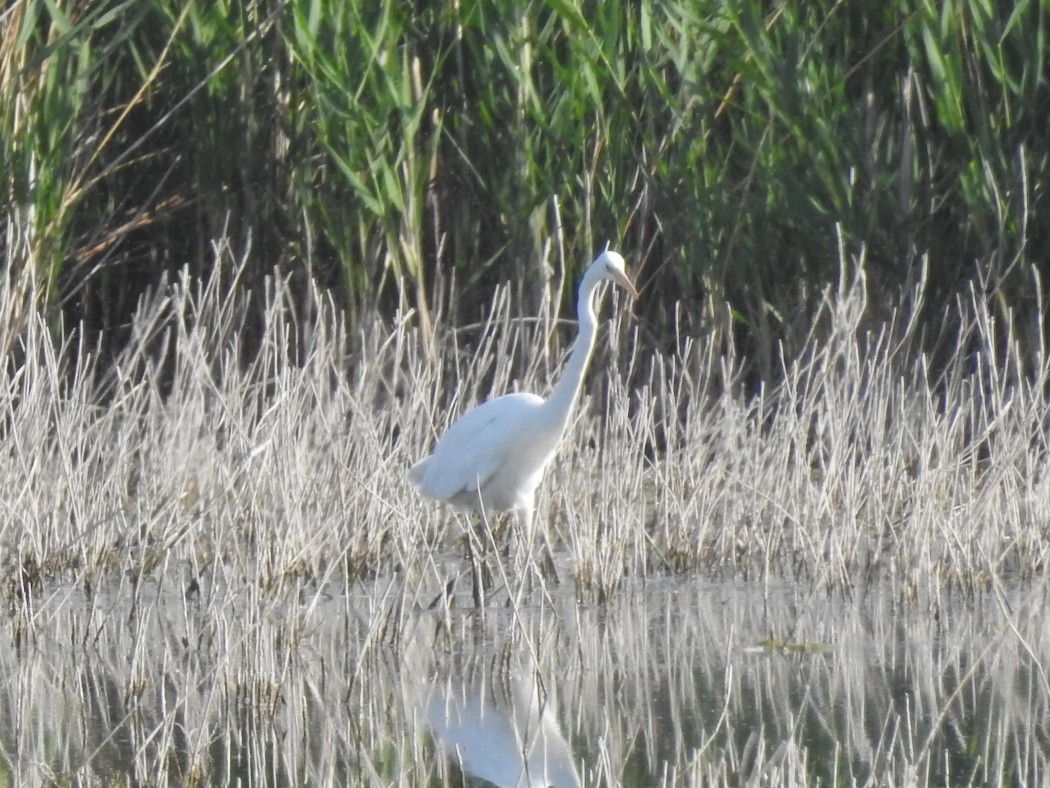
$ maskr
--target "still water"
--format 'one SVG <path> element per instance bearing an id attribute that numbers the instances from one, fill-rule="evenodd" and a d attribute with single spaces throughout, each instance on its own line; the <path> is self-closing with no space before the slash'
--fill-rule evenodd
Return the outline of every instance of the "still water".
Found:
<path id="1" fill-rule="evenodd" d="M 0 785 L 228 785 L 591 785 L 1035 784 L 1050 771 L 1050 637 L 1046 584 L 902 603 L 889 588 L 877 587 L 846 597 L 795 583 L 721 582 L 695 577 L 664 578 L 628 585 L 602 605 L 578 598 L 570 582 L 514 600 L 498 590 L 480 611 L 461 587 L 445 595 L 441 583 L 386 575 L 361 584 L 294 582 L 273 590 L 214 571 L 191 577 L 188 568 L 162 583 L 123 582 L 104 589 L 62 585 L 10 605 L 0 644 Z"/>

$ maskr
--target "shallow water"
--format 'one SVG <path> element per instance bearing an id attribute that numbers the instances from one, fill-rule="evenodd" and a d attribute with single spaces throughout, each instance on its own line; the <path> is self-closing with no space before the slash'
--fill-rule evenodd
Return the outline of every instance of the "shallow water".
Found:
<path id="1" fill-rule="evenodd" d="M 495 784 L 709 784 L 713 782 L 933 784 L 1032 783 L 1050 767 L 1050 644 L 1046 585 L 904 605 L 882 588 L 847 599 L 796 585 L 667 578 L 626 587 L 603 605 L 578 600 L 569 582 L 543 593 L 529 593 L 518 607 L 498 589 L 483 612 L 473 608 L 464 589 L 443 596 L 440 565 L 431 580 L 388 576 L 361 585 L 296 583 L 268 591 L 215 571 L 201 575 L 198 591 L 186 595 L 188 569 L 162 584 L 126 581 L 89 592 L 72 583 L 13 606 L 0 644 L 0 784 L 397 784 L 458 783 L 463 772 Z"/>

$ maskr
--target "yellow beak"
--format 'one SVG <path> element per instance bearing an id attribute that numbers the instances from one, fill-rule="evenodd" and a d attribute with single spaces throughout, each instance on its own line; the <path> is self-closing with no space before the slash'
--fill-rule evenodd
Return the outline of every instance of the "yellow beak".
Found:
<path id="1" fill-rule="evenodd" d="M 628 276 L 624 273 L 615 270 L 610 272 L 612 275 L 615 282 L 629 293 L 632 299 L 637 299 L 639 294 L 635 286 Z"/>

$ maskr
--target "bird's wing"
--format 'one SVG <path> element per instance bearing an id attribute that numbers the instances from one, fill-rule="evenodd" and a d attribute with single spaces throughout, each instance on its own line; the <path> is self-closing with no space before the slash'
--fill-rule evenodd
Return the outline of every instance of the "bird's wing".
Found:
<path id="1" fill-rule="evenodd" d="M 481 488 L 519 446 L 523 427 L 527 426 L 528 416 L 543 400 L 532 393 L 513 393 L 483 403 L 458 419 L 438 442 L 430 456 L 413 466 L 408 478 L 430 496 L 440 499 L 448 499 L 460 492 Z"/>

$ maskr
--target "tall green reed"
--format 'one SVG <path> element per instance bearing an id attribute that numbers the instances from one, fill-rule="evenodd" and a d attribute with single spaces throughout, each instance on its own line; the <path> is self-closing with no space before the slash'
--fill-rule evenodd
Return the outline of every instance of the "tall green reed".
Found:
<path id="1" fill-rule="evenodd" d="M 556 306 L 569 307 L 573 269 L 610 241 L 637 263 L 649 297 L 639 305 L 653 340 L 669 341 L 676 329 L 662 304 L 684 296 L 696 305 L 680 317 L 724 343 L 743 339 L 757 380 L 777 377 L 777 347 L 800 348 L 822 287 L 836 277 L 836 226 L 850 243 L 867 246 L 872 287 L 890 297 L 910 285 L 925 254 L 932 301 L 952 297 L 976 270 L 1004 294 L 1023 293 L 1046 235 L 1038 222 L 1049 165 L 1038 144 L 1048 89 L 1043 67 L 1047 21 L 1043 5 L 1032 1 L 1004 10 L 979 2 L 885 6 L 877 14 L 842 3 L 821 2 L 770 10 L 754 2 L 652 4 L 466 0 L 444 7 L 296 0 L 237 4 L 17 2 L 10 11 L 3 52 L 5 224 L 28 239 L 44 296 L 121 344 L 137 295 L 165 271 L 210 268 L 210 241 L 220 236 L 255 254 L 244 283 L 257 289 L 274 266 L 329 286 L 353 322 L 377 301 L 390 310 L 411 303 L 426 332 L 438 308 L 461 320 L 476 319 L 494 283 L 516 280 L 522 312 L 536 312 L 553 281 Z"/>

